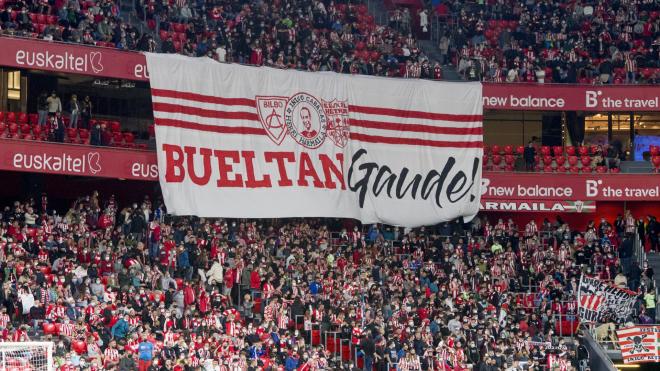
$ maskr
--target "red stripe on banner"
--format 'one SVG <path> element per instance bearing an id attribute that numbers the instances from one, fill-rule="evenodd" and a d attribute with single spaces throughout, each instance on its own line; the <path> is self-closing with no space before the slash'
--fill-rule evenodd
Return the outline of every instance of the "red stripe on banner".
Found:
<path id="1" fill-rule="evenodd" d="M 436 126 L 417 124 L 405 124 L 364 120 L 350 119 L 349 125 L 364 128 L 388 130 L 406 132 L 414 132 L 436 134 L 459 135 L 483 135 L 483 127 L 465 128 L 460 128 Z"/>
<path id="2" fill-rule="evenodd" d="M 625 346 L 634 344 L 632 340 L 620 340 L 619 342 L 620 346 Z M 641 340 L 642 343 L 648 343 L 653 344 L 657 341 L 653 338 L 646 338 Z"/>
<path id="3" fill-rule="evenodd" d="M 154 121 L 156 125 L 161 126 L 175 127 L 179 128 L 196 130 L 210 132 L 229 134 L 261 135 L 267 135 L 263 128 L 237 127 L 217 126 L 201 124 L 186 121 L 170 119 L 155 119 Z"/>
<path id="4" fill-rule="evenodd" d="M 205 103 L 219 104 L 223 105 L 244 106 L 255 108 L 256 104 L 255 100 L 247 98 L 226 98 L 179 91 L 174 90 L 158 89 L 151 88 L 152 96 L 190 100 Z"/>
<path id="5" fill-rule="evenodd" d="M 640 336 L 645 334 L 651 336 L 646 338 L 647 339 L 655 339 L 655 333 L 637 331 L 635 332 L 628 332 L 624 334 L 618 335 L 618 331 L 616 335 L 620 338 L 628 338 L 636 336 Z"/>
<path id="6" fill-rule="evenodd" d="M 153 110 L 155 111 L 169 113 L 180 113 L 208 118 L 223 119 L 249 120 L 254 121 L 259 121 L 258 114 L 247 112 L 228 112 L 220 110 L 212 110 L 179 105 L 175 104 L 153 102 Z"/>
<path id="7" fill-rule="evenodd" d="M 349 112 L 389 116 L 404 118 L 413 118 L 434 120 L 464 122 L 479 122 L 483 121 L 483 115 L 469 115 L 457 114 L 437 113 L 386 108 L 349 105 Z"/>
<path id="8" fill-rule="evenodd" d="M 370 143 L 395 144 L 408 145 L 414 145 L 438 147 L 451 148 L 483 148 L 483 143 L 479 141 L 470 142 L 470 141 L 459 142 L 443 141 L 430 140 L 410 138 L 402 138 L 378 136 L 367 135 L 358 133 L 350 133 L 350 138 L 354 140 Z"/>

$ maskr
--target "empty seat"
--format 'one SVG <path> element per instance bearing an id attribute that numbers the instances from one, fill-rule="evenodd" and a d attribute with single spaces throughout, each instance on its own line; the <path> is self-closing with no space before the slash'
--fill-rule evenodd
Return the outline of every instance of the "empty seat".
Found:
<path id="1" fill-rule="evenodd" d="M 541 147 L 540 151 L 543 156 L 547 156 L 551 155 L 551 150 L 549 146 L 541 146 Z"/>
<path id="2" fill-rule="evenodd" d="M 554 156 L 562 156 L 563 154 L 563 147 L 561 146 L 554 146 L 553 148 L 553 152 Z"/>
<path id="3" fill-rule="evenodd" d="M 505 145 L 504 147 L 504 151 L 505 155 L 512 155 L 513 153 L 513 146 L 509 145 Z"/>

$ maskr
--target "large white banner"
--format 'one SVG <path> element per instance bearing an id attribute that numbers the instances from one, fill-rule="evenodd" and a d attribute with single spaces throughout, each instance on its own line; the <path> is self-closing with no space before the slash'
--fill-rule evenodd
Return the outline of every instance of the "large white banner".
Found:
<path id="1" fill-rule="evenodd" d="M 155 123 L 160 182 L 168 211 L 177 215 L 195 215 L 207 217 L 267 218 L 296 217 L 342 217 L 405 226 L 429 225 L 463 216 L 468 221 L 478 212 L 481 192 L 482 128 L 482 89 L 480 83 L 455 83 L 304 72 L 218 63 L 210 59 L 147 53 Z"/>

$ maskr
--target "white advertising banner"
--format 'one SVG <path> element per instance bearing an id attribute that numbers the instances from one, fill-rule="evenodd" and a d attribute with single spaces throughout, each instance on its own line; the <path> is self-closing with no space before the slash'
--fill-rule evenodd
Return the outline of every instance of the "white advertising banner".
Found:
<path id="1" fill-rule="evenodd" d="M 481 192 L 482 128 L 482 88 L 480 83 L 456 83 L 305 72 L 219 63 L 209 59 L 147 53 L 155 123 L 160 184 L 168 211 L 177 215 L 195 215 L 204 217 L 269 218 L 296 217 L 341 217 L 358 219 L 365 223 L 377 222 L 410 227 L 433 224 L 461 217 L 471 219 L 479 210 Z"/>

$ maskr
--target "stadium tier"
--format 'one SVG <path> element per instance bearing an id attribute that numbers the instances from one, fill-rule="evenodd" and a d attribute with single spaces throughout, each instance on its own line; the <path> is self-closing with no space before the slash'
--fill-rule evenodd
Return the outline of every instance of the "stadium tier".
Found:
<path id="1" fill-rule="evenodd" d="M 200 1 L 0 1 L 0 270 L 3 286 L 0 309 L 0 371 L 140 370 L 215 371 L 255 370 L 477 371 L 657 369 L 660 362 L 660 327 L 657 310 L 660 259 L 660 93 L 660 20 L 657 1 L 362 0 Z"/>

